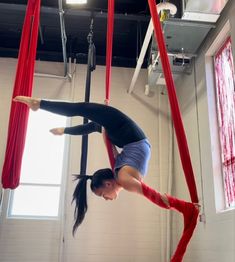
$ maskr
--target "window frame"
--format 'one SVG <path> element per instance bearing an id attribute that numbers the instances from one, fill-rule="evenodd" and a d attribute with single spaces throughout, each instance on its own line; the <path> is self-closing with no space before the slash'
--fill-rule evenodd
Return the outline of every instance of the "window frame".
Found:
<path id="1" fill-rule="evenodd" d="M 235 203 L 230 203 L 228 199 L 227 200 L 227 195 L 226 191 L 228 190 L 226 186 L 225 179 L 225 175 L 224 173 L 227 166 L 232 166 L 234 163 L 234 156 L 231 156 L 231 159 L 226 160 L 225 158 L 223 162 L 223 158 L 226 156 L 224 156 L 223 147 L 221 139 L 221 131 L 219 127 L 219 117 L 222 113 L 222 111 L 219 111 L 218 105 L 219 99 L 218 94 L 217 96 L 218 88 L 216 78 L 216 70 L 215 65 L 217 57 L 221 55 L 225 48 L 228 44 L 230 42 L 232 47 L 232 42 L 231 35 L 228 35 L 226 39 L 221 45 L 218 51 L 214 54 L 213 58 L 213 62 L 215 81 L 214 85 L 216 96 L 216 101 L 217 117 L 217 121 L 219 136 L 220 151 L 221 163 L 221 169 L 223 184 L 223 188 L 225 200 L 225 209 L 235 208 Z M 234 64 L 234 57 L 233 59 L 233 66 Z"/>
<path id="2" fill-rule="evenodd" d="M 59 187 L 60 189 L 59 195 L 58 214 L 55 216 L 49 216 L 43 215 L 45 216 L 37 215 L 16 215 L 12 214 L 12 210 L 14 198 L 14 190 L 9 190 L 8 199 L 8 201 L 6 213 L 6 219 L 14 219 L 45 220 L 59 220 L 61 219 L 64 207 L 64 201 L 67 181 L 67 177 L 66 174 L 68 173 L 69 163 L 69 158 L 70 140 L 70 136 L 65 135 L 64 139 L 63 148 L 63 160 L 61 174 L 61 179 L 60 183 L 53 183 L 55 184 L 50 183 L 46 184 L 47 183 L 42 183 L 20 182 L 19 185 L 27 185 L 49 187 Z M 64 125 L 69 126 L 71 123 L 71 119 L 67 118 Z M 30 113 L 34 114 L 34 111 Z"/>
<path id="3" fill-rule="evenodd" d="M 215 207 L 216 213 L 221 213 L 233 210 L 235 210 L 235 207 L 227 208 L 226 206 L 223 179 L 222 163 L 220 142 L 218 121 L 217 114 L 217 106 L 215 84 L 214 61 L 214 56 L 223 45 L 225 42 L 224 40 L 231 36 L 231 25 L 228 19 L 224 24 L 220 31 L 211 44 L 205 54 L 205 63 L 206 79 L 207 95 L 208 109 L 209 125 L 211 146 L 212 168 L 213 179 L 214 189 L 214 193 Z"/>

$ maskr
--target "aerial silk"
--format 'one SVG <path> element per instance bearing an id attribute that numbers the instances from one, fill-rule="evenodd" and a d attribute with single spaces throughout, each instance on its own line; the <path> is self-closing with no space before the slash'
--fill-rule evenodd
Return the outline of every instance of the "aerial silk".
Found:
<path id="1" fill-rule="evenodd" d="M 90 31 L 87 38 L 89 46 L 88 49 L 87 69 L 86 79 L 85 98 L 85 102 L 89 102 L 90 100 L 91 77 L 92 70 L 93 71 L 94 71 L 96 67 L 95 46 L 93 42 L 93 20 L 92 18 L 90 27 Z M 86 174 L 87 166 L 88 146 L 88 136 L 87 134 L 82 136 L 81 153 L 80 168 L 80 172 L 81 176 Z M 87 124 L 89 119 L 85 118 L 83 120 L 83 124 Z"/>
<path id="2" fill-rule="evenodd" d="M 32 92 L 34 69 L 37 45 L 39 21 L 40 15 L 40 0 L 28 0 L 22 33 L 19 51 L 18 61 L 15 80 L 12 98 L 19 95 L 26 96 L 31 96 Z M 2 172 L 2 182 L 3 188 L 15 189 L 19 185 L 21 168 L 22 158 L 25 144 L 25 140 L 28 120 L 29 109 L 24 105 L 20 103 L 16 103 L 12 102 L 9 121 L 8 134 L 5 156 L 5 159 Z"/>
<path id="3" fill-rule="evenodd" d="M 157 8 L 154 0 L 148 0 L 151 14 L 153 21 L 155 33 L 158 45 L 167 87 L 173 121 L 175 129 L 179 150 L 182 164 L 192 203 L 198 203 L 198 198 L 195 180 L 185 133 L 177 99 L 174 83 L 168 58 L 164 39 L 159 18 L 157 14 Z M 198 212 L 194 212 L 194 216 L 190 217 L 191 222 L 187 221 L 189 214 L 185 213 L 184 220 L 184 230 L 175 252 L 171 258 L 171 262 L 178 262 L 182 261 L 184 255 L 187 247 L 197 223 Z M 106 104 L 109 104 L 110 94 L 110 85 L 112 44 L 113 28 L 114 8 L 114 0 L 107 2 L 109 3 L 108 10 L 108 23 L 106 61 Z M 156 203 L 156 197 L 157 193 L 143 184 L 143 191 L 144 195 Z M 170 207 L 176 209 L 181 212 L 181 210 L 184 203 L 169 196 L 168 196 Z M 106 135 L 106 144 L 112 169 L 115 161 L 112 151 L 112 146 Z M 159 206 L 164 207 L 162 203 Z M 158 205 L 159 201 L 157 201 Z"/>
<path id="4" fill-rule="evenodd" d="M 108 3 L 108 20 L 107 27 L 106 46 L 106 85 L 105 102 L 108 106 L 110 99 L 110 89 L 111 91 L 110 85 L 111 73 L 112 53 L 113 37 L 114 17 L 114 0 L 109 0 Z M 104 137 L 104 138 L 108 154 L 110 165 L 113 170 L 114 168 L 115 162 L 114 153 L 113 155 L 112 145 L 106 133 L 105 132 Z"/>
<path id="5" fill-rule="evenodd" d="M 183 168 L 191 199 L 191 202 L 198 203 L 198 198 L 195 180 L 188 147 L 185 133 L 176 94 L 175 87 L 168 57 L 165 43 L 163 34 L 161 28 L 161 24 L 157 12 L 156 6 L 154 0 L 148 0 L 149 5 L 154 27 L 154 30 L 156 37 L 160 54 L 162 65 L 166 83 L 171 109 L 172 117 L 175 129 L 181 160 Z"/>

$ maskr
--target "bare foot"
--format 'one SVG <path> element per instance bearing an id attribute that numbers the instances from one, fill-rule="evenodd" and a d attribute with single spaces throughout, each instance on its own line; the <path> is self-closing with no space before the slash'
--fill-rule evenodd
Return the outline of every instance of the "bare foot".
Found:
<path id="1" fill-rule="evenodd" d="M 60 128 L 54 128 L 50 130 L 51 133 L 55 135 L 63 135 L 64 133 L 64 129 L 66 128 L 62 127 Z"/>
<path id="2" fill-rule="evenodd" d="M 25 96 L 17 96 L 12 100 L 15 102 L 19 102 L 24 104 L 28 106 L 31 110 L 36 111 L 40 108 L 40 101 L 42 100 L 35 98 L 33 98 Z"/>

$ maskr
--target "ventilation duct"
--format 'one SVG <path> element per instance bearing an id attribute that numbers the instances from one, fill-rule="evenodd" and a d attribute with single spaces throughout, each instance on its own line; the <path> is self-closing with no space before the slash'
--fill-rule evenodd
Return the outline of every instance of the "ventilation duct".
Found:
<path id="1" fill-rule="evenodd" d="M 163 27 L 168 56 L 171 67 L 172 73 L 175 79 L 179 74 L 191 74 L 192 70 L 192 59 L 197 56 L 197 52 L 208 33 L 211 29 L 215 27 L 214 23 L 203 22 L 189 21 L 178 19 L 170 19 L 163 22 Z M 150 49 L 150 56 L 148 70 L 148 82 L 146 88 L 153 88 L 157 85 L 164 85 L 163 76 L 162 74 L 163 72 L 161 61 L 157 44 L 155 39 L 153 36 Z M 145 95 L 149 91 L 145 90 Z"/>
<path id="2" fill-rule="evenodd" d="M 219 17 L 221 12 L 228 1 L 229 0 L 183 0 L 183 12 L 182 19 L 186 20 L 210 22 L 215 23 Z"/>
<path id="3" fill-rule="evenodd" d="M 220 15 L 228 0 L 191 0 L 173 1 L 171 2 L 176 2 L 178 9 L 181 9 L 180 3 L 182 3 L 182 17 L 180 18 L 170 18 L 162 23 L 169 60 L 173 77 L 176 78 L 182 74 L 191 74 L 192 70 L 192 59 L 196 57 L 201 45 L 211 29 L 216 27 L 215 23 Z M 147 95 L 150 89 L 160 85 L 164 85 L 165 83 L 161 61 L 159 55 L 158 47 L 153 32 L 152 34 L 153 28 L 149 30 L 151 23 L 147 31 L 145 41 L 147 38 L 147 44 L 144 42 L 133 78 L 130 86 L 128 90 L 129 93 L 133 91 L 136 80 L 149 43 L 152 38 L 150 49 L 148 71 L 148 81 L 146 84 L 145 94 Z M 168 3 L 170 5 L 174 4 Z"/>

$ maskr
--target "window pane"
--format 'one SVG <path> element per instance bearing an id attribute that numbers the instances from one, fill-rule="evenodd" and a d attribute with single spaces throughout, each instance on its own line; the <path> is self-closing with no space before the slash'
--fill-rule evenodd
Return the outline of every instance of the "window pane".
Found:
<path id="1" fill-rule="evenodd" d="M 229 38 L 221 48 L 218 52 L 215 57 L 215 67 L 216 89 L 218 120 L 219 131 L 220 139 L 221 153 L 224 187 L 226 203 L 226 207 L 230 207 L 235 205 L 235 85 L 234 68 L 232 52 L 231 39 Z"/>
<path id="2" fill-rule="evenodd" d="M 53 217 L 58 216 L 59 203 L 60 193 L 60 187 L 38 186 L 25 185 L 21 185 L 16 189 L 14 190 L 12 202 L 12 206 L 10 212 L 10 216 L 49 216 Z"/>
<path id="3" fill-rule="evenodd" d="M 49 132 L 50 129 L 56 127 L 64 127 L 66 124 L 66 117 L 60 116 L 53 114 L 41 110 L 37 112 L 30 112 L 28 126 L 26 141 L 23 159 L 22 161 L 21 178 L 20 183 L 27 183 L 60 184 L 61 180 L 63 163 L 64 139 L 64 136 L 55 136 Z"/>

